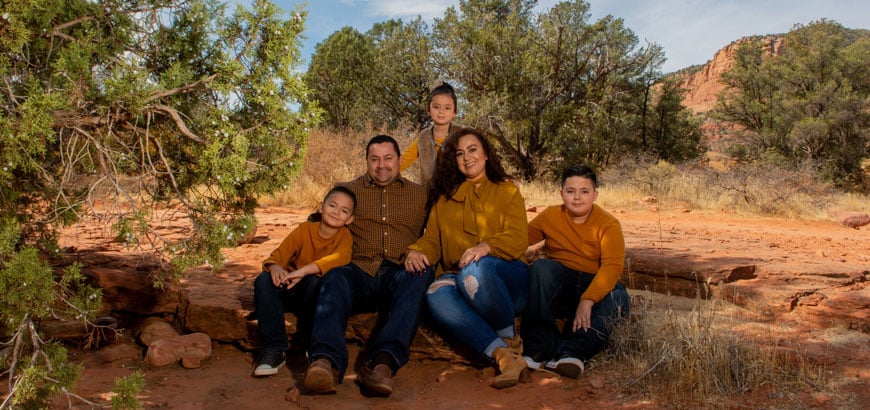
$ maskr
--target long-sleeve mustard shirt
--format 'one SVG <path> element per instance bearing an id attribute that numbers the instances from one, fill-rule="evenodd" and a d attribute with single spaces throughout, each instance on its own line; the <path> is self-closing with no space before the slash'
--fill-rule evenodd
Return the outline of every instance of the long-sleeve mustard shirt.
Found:
<path id="1" fill-rule="evenodd" d="M 342 227 L 333 237 L 327 239 L 320 237 L 318 231 L 320 222 L 303 222 L 290 233 L 263 263 L 263 270 L 268 272 L 267 265 L 277 264 L 292 272 L 312 262 L 320 269 L 319 277 L 325 275 L 330 269 L 350 263 L 353 240 L 350 232 L 346 227 Z"/>
<path id="2" fill-rule="evenodd" d="M 620 223 L 615 217 L 595 204 L 589 216 L 582 224 L 574 223 L 562 204 L 548 207 L 532 220 L 529 224 L 528 244 L 533 245 L 544 239 L 544 248 L 549 259 L 555 260 L 572 269 L 594 275 L 592 282 L 585 292 L 581 295 L 581 299 L 588 299 L 597 302 L 604 298 L 615 286 L 623 271 L 626 252 L 624 238 Z"/>
<path id="3" fill-rule="evenodd" d="M 521 258 L 528 245 L 528 223 L 523 199 L 519 190 L 512 182 L 495 183 L 485 180 L 476 187 L 472 182 L 467 181 L 461 184 L 451 199 L 440 198 L 431 210 L 424 235 L 408 249 L 422 252 L 436 268 L 436 275 L 458 270 L 458 263 L 465 250 L 482 242 L 486 242 L 491 249 L 490 255 L 510 261 Z"/>

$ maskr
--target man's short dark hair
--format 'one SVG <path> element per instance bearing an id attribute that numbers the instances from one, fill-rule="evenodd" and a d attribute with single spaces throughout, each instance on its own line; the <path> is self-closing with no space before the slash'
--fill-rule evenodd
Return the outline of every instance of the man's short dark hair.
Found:
<path id="1" fill-rule="evenodd" d="M 373 144 L 390 143 L 393 145 L 395 151 L 397 156 L 401 156 L 398 142 L 392 137 L 388 135 L 377 135 L 371 138 L 368 143 L 366 149 L 366 157 L 368 157 L 370 148 Z"/>

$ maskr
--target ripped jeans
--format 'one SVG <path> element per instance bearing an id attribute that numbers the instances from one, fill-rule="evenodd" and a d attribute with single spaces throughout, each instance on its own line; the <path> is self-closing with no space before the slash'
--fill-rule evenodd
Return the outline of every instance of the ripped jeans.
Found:
<path id="1" fill-rule="evenodd" d="M 429 287 L 426 297 L 429 312 L 436 324 L 463 343 L 490 357 L 497 347 L 508 347 L 501 337 L 509 338 L 515 335 L 514 318 L 522 312 L 527 302 L 529 293 L 528 266 L 521 260 L 508 261 L 492 256 L 486 256 L 462 269 L 456 274 L 445 274 L 437 278 Z"/>

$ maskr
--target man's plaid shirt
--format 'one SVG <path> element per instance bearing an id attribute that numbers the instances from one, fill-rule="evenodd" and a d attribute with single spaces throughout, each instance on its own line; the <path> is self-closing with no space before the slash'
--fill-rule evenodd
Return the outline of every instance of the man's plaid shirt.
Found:
<path id="1" fill-rule="evenodd" d="M 403 263 L 407 247 L 415 242 L 422 233 L 426 217 L 425 208 L 427 193 L 424 187 L 400 176 L 386 187 L 377 186 L 367 173 L 344 184 L 356 194 L 357 204 L 353 222 L 349 226 L 353 239 L 352 263 L 374 277 L 384 259 L 397 264 Z"/>

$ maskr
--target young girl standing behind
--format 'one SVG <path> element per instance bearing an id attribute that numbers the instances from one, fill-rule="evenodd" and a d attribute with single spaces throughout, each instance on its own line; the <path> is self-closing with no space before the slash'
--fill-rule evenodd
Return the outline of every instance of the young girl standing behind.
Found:
<path id="1" fill-rule="evenodd" d="M 432 120 L 432 125 L 421 130 L 416 138 L 401 156 L 400 172 L 411 166 L 419 156 L 420 162 L 420 176 L 419 183 L 426 186 L 434 173 L 437 158 L 443 143 L 452 125 L 452 121 L 457 113 L 457 99 L 454 89 L 450 84 L 444 82 L 431 91 L 427 100 L 426 112 Z"/>

